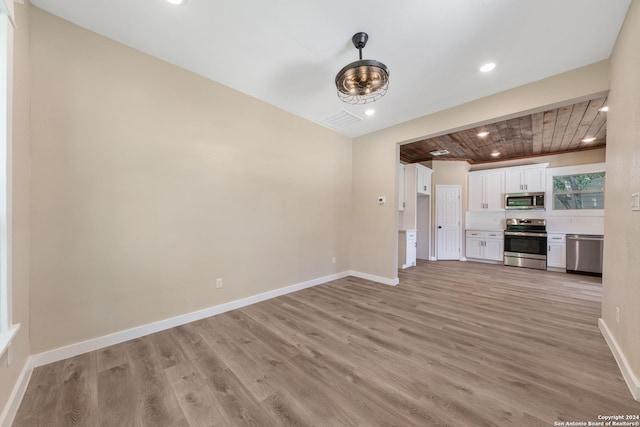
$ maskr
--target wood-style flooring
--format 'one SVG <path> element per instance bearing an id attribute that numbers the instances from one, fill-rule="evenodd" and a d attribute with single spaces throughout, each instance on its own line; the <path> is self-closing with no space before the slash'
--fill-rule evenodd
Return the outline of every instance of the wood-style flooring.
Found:
<path id="1" fill-rule="evenodd" d="M 640 414 L 640 403 L 633 400 L 613 357 L 597 327 L 601 303 L 601 287 L 599 278 L 475 263 L 445 262 L 419 262 L 417 267 L 400 272 L 400 286 L 391 287 L 351 277 L 346 278 L 35 369 L 13 425 L 17 427 L 54 426 L 337 426 L 553 426 L 556 421 L 598 421 L 598 415 Z"/>

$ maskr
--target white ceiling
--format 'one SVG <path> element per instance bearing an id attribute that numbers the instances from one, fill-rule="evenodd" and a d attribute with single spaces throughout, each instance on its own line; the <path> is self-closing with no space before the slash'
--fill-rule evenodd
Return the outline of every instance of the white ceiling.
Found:
<path id="1" fill-rule="evenodd" d="M 363 119 L 337 130 L 344 135 L 355 137 L 437 111 L 608 58 L 631 0 L 225 0 L 188 0 L 181 6 L 172 5 L 163 0 L 31 0 L 32 4 L 81 26 L 320 124 L 343 109 Z M 351 43 L 352 34 L 364 30 L 370 37 L 362 57 L 384 62 L 391 71 L 388 95 L 367 107 L 343 104 L 337 97 L 334 82 L 335 75 L 343 66 L 357 59 L 358 52 Z M 479 66 L 488 61 L 497 62 L 496 70 L 486 74 L 478 72 Z M 377 113 L 371 117 L 364 116 L 364 109 L 374 107 Z"/>

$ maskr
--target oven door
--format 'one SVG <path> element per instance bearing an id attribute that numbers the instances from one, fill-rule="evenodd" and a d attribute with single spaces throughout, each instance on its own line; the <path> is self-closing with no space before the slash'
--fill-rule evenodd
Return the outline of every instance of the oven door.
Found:
<path id="1" fill-rule="evenodd" d="M 514 232 L 510 231 L 505 231 L 504 236 L 504 265 L 541 269 L 546 269 L 547 249 L 547 233 Z"/>

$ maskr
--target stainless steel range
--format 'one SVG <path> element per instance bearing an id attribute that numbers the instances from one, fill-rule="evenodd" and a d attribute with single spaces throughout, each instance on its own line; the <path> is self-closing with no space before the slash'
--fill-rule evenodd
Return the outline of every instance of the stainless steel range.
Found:
<path id="1" fill-rule="evenodd" d="M 504 233 L 504 265 L 510 266 L 540 269 L 546 269 L 547 251 L 547 244 L 546 221 L 543 219 L 524 219 L 510 218 L 506 220 L 506 229 Z"/>

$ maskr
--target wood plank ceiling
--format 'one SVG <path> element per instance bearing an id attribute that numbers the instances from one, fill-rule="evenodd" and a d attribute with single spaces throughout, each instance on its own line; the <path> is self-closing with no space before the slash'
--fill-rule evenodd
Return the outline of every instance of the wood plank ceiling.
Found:
<path id="1" fill-rule="evenodd" d="M 457 132 L 402 145 L 400 149 L 400 160 L 406 163 L 414 163 L 432 160 L 465 160 L 473 164 L 499 161 L 590 149 L 606 146 L 606 113 L 599 110 L 607 104 L 607 97 L 594 99 L 520 117 L 481 126 Z M 450 154 L 435 156 L 429 152 L 446 149 Z M 478 136 L 482 132 L 489 132 L 485 137 Z M 595 138 L 592 142 L 587 138 Z"/>

